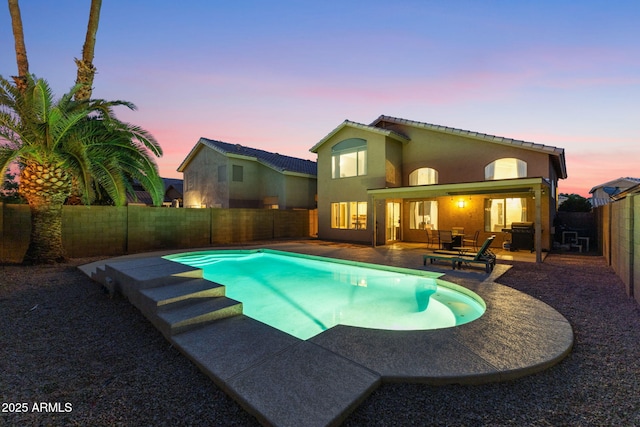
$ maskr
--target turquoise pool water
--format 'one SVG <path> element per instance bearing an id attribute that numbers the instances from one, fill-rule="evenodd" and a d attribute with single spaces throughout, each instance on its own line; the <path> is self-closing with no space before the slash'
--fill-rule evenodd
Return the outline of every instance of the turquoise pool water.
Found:
<path id="1" fill-rule="evenodd" d="M 420 330 L 452 327 L 475 320 L 484 313 L 485 305 L 481 298 L 472 292 L 457 285 L 437 279 L 432 273 L 415 270 L 395 268 L 262 249 L 238 251 L 230 250 L 201 252 L 171 255 L 164 258 L 203 269 L 205 279 L 222 284 L 226 287 L 226 296 L 242 302 L 244 314 L 299 338 L 308 339 L 338 324 L 369 328 L 393 330 Z"/>

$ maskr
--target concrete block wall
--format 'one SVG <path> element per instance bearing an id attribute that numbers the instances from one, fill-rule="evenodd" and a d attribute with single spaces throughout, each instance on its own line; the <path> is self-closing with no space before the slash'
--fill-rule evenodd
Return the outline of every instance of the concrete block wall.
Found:
<path id="1" fill-rule="evenodd" d="M 31 220 L 30 211 L 28 205 L 12 204 L 0 204 L 3 211 L 2 216 L 3 223 L 2 227 L 1 244 L 2 252 L 0 252 L 0 262 L 19 262 L 23 259 L 28 247 L 31 228 Z"/>
<path id="2" fill-rule="evenodd" d="M 318 230 L 310 230 L 312 212 L 305 210 L 225 209 L 189 209 L 155 208 L 143 206 L 112 207 L 107 206 L 64 206 L 62 222 L 63 242 L 68 257 L 109 256 L 157 250 L 204 247 L 220 244 L 238 243 L 279 238 L 306 238 Z M 16 263 L 21 261 L 28 247 L 31 224 L 29 207 L 25 205 L 14 205 L 0 204 L 0 262 Z"/>
<path id="3" fill-rule="evenodd" d="M 633 291 L 631 287 L 631 278 L 630 273 L 631 261 L 630 257 L 631 251 L 630 242 L 631 244 L 631 237 L 630 208 L 629 199 L 627 198 L 614 203 L 612 207 L 611 238 L 611 266 L 616 273 L 622 280 L 625 286 L 628 295 L 632 295 Z"/>
<path id="4" fill-rule="evenodd" d="M 73 258 L 78 257 L 109 255 L 119 255 L 125 253 L 127 249 L 127 207 L 99 206 L 63 206 L 63 244 L 68 256 Z"/>
<path id="5" fill-rule="evenodd" d="M 288 211 L 240 208 L 234 208 L 230 209 L 211 209 L 212 220 L 211 225 L 211 244 L 225 244 L 237 242 L 245 242 L 253 240 L 266 240 L 278 237 L 274 230 L 275 215 L 280 215 Z"/>
<path id="6" fill-rule="evenodd" d="M 640 304 L 640 194 L 632 194 L 623 199 L 616 201 L 598 209 L 599 228 L 601 229 L 603 254 L 615 272 L 620 278 L 624 284 L 627 294 L 634 297 Z"/>
<path id="7" fill-rule="evenodd" d="M 632 272 L 631 276 L 633 285 L 633 296 L 640 305 L 640 195 L 634 195 L 630 204 L 633 214 L 632 232 L 633 244 L 632 248 L 633 252 L 632 259 Z"/>
<path id="8" fill-rule="evenodd" d="M 155 208 L 143 206 L 128 206 L 127 225 L 128 229 L 127 238 L 128 253 L 133 253 L 154 250 L 208 246 L 210 242 L 210 220 L 209 209 L 183 209 Z"/>
<path id="9" fill-rule="evenodd" d="M 305 210 L 303 211 L 293 210 L 284 211 L 274 219 L 274 227 L 275 238 L 293 238 L 302 235 L 308 236 L 312 233 L 309 227 L 309 219 L 312 212 Z"/>

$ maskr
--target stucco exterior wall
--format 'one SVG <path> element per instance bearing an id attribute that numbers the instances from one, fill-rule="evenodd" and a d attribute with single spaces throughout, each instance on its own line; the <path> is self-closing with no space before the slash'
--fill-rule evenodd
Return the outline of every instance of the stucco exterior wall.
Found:
<path id="1" fill-rule="evenodd" d="M 403 143 L 387 137 L 385 140 L 385 187 L 399 187 L 404 185 L 403 180 L 404 171 L 403 158 Z"/>
<path id="2" fill-rule="evenodd" d="M 280 203 L 280 207 L 286 209 L 315 208 L 317 204 L 316 202 L 317 194 L 317 180 L 311 178 L 284 174 L 285 182 L 282 201 Z"/>
<path id="3" fill-rule="evenodd" d="M 371 241 L 373 221 L 372 216 L 368 214 L 366 230 L 338 229 L 331 228 L 331 203 L 352 201 L 369 202 L 367 192 L 368 188 L 384 188 L 386 183 L 386 139 L 384 135 L 379 135 L 352 128 L 343 128 L 333 138 L 321 147 L 318 152 L 318 232 L 319 237 L 332 240 L 355 241 Z M 332 147 L 339 142 L 351 138 L 362 138 L 367 140 L 367 174 L 363 176 L 333 179 L 331 167 Z"/>
<path id="4" fill-rule="evenodd" d="M 485 166 L 498 159 L 503 158 L 514 157 L 527 162 L 527 177 L 549 177 L 549 155 L 516 147 L 422 129 L 407 126 L 397 130 L 411 138 L 411 142 L 405 145 L 403 152 L 403 185 L 409 185 L 408 180 L 409 173 L 416 169 L 423 167 L 430 167 L 437 170 L 439 175 L 439 184 L 481 181 L 485 179 Z"/>
<path id="5" fill-rule="evenodd" d="M 229 189 L 229 207 L 262 208 L 262 191 L 264 191 L 264 181 L 268 180 L 265 176 L 268 172 L 265 167 L 252 160 L 247 160 L 240 158 L 232 157 L 228 159 L 228 170 L 230 174 Z M 233 166 L 238 166 L 242 167 L 242 181 L 235 181 L 233 178 Z M 274 175 L 271 180 L 280 181 Z"/>
<path id="6" fill-rule="evenodd" d="M 317 186 L 315 177 L 300 176 L 282 173 L 259 162 L 254 159 L 235 155 L 228 156 L 207 147 L 201 146 L 183 170 L 185 182 L 184 191 L 184 207 L 252 208 L 264 208 L 265 200 L 278 199 L 278 208 L 283 209 L 297 208 L 306 209 L 315 208 L 315 199 Z M 234 179 L 234 166 L 242 168 L 242 180 Z M 266 203 L 271 206 L 276 203 Z"/>
<path id="7" fill-rule="evenodd" d="M 183 198 L 185 207 L 202 207 L 200 206 L 229 208 L 229 195 L 230 169 L 227 165 L 227 157 L 213 150 L 200 147 L 196 154 L 185 168 L 183 173 L 184 179 L 184 191 Z M 221 182 L 218 179 L 219 167 L 223 167 L 224 175 L 226 180 Z"/>

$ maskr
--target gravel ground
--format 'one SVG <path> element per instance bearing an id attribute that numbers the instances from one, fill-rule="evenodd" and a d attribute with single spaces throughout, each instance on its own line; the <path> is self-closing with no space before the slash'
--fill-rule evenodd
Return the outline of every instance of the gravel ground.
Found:
<path id="1" fill-rule="evenodd" d="M 77 258 L 64 265 L 31 267 L 3 265 L 0 271 L 0 425 L 15 426 L 63 425 L 80 426 L 254 426 L 258 423 L 166 341 L 136 309 L 123 299 L 109 299 L 98 286 L 75 268 L 94 260 Z M 433 386 L 402 384 L 384 384 L 345 420 L 344 426 L 440 425 L 445 426 L 623 426 L 640 425 L 640 306 L 624 294 L 622 283 L 601 257 L 551 254 L 542 265 L 517 263 L 498 281 L 536 297 L 552 306 L 565 316 L 574 327 L 575 345 L 571 354 L 558 365 L 546 371 L 511 382 L 478 386 Z"/>

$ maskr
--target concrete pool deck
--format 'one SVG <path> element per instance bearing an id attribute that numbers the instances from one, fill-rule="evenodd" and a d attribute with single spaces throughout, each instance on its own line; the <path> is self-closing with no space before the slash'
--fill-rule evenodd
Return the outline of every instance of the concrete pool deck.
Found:
<path id="1" fill-rule="evenodd" d="M 511 380 L 543 370 L 559 362 L 570 352 L 573 342 L 573 331 L 566 319 L 551 307 L 530 296 L 495 282 L 510 266 L 499 263 L 490 276 L 481 269 L 451 270 L 444 266 L 422 265 L 423 249 L 404 246 L 369 247 L 325 242 L 285 242 L 263 245 L 246 245 L 243 249 L 266 247 L 279 250 L 445 273 L 442 279 L 464 286 L 478 294 L 486 303 L 488 311 L 478 320 L 453 328 L 425 331 L 389 331 L 337 326 L 305 341 L 298 339 L 241 314 L 241 306 L 225 297 L 217 285 L 199 278 L 199 270 L 163 259 L 159 253 L 120 257 L 83 266 L 81 270 L 102 284 L 124 295 L 178 348 L 220 387 L 265 425 L 294 425 L 319 426 L 339 424 L 352 410 L 383 382 L 417 382 L 433 384 L 465 383 L 474 384 Z"/>

